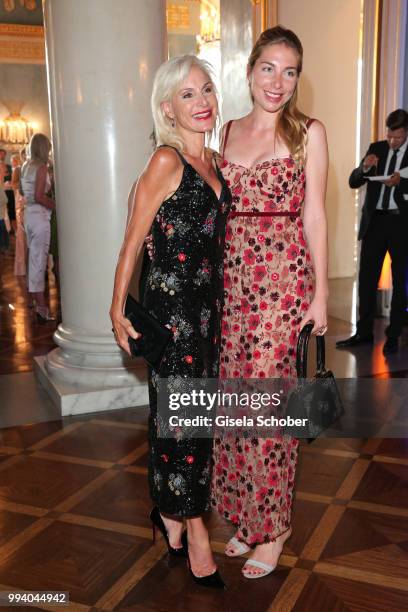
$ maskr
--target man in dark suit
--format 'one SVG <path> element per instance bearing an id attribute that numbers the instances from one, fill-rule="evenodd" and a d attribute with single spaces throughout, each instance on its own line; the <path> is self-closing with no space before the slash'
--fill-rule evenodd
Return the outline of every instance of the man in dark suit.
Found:
<path id="1" fill-rule="evenodd" d="M 359 300 L 359 317 L 356 334 L 335 344 L 337 348 L 349 348 L 360 344 L 373 342 L 373 331 L 377 289 L 385 254 L 389 252 L 392 262 L 393 290 L 389 325 L 386 330 L 387 339 L 383 348 L 384 355 L 398 351 L 398 340 L 405 320 L 406 302 L 405 275 L 408 256 L 408 178 L 402 178 L 408 176 L 408 113 L 401 109 L 391 112 L 386 121 L 386 140 L 372 143 L 360 165 L 350 174 L 349 187 L 356 189 L 367 183 L 366 195 L 363 207 L 358 239 L 362 241 L 361 248 L 358 286 Z M 372 181 L 369 177 L 386 176 L 391 178 L 383 181 Z"/>

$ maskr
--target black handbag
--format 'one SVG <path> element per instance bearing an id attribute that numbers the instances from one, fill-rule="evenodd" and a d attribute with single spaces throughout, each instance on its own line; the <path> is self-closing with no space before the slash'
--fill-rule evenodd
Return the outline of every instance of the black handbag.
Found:
<path id="1" fill-rule="evenodd" d="M 289 395 L 287 406 L 287 415 L 295 419 L 307 419 L 305 426 L 289 426 L 285 429 L 285 433 L 297 437 L 307 438 L 309 443 L 315 439 L 326 429 L 330 428 L 344 413 L 344 408 L 332 370 L 326 370 L 325 363 L 325 341 L 323 336 L 316 336 L 317 350 L 317 369 L 312 379 L 307 379 L 307 364 L 308 348 L 313 324 L 307 323 L 299 334 L 297 346 L 296 367 L 298 380 L 296 388 Z"/>
<path id="2" fill-rule="evenodd" d="M 172 334 L 171 330 L 166 327 L 162 324 L 145 308 L 129 294 L 128 294 L 125 306 L 125 315 L 132 324 L 136 331 L 142 335 L 137 339 L 128 338 L 129 346 L 132 356 L 137 357 L 141 356 L 154 370 L 158 371 L 167 346 Z"/>

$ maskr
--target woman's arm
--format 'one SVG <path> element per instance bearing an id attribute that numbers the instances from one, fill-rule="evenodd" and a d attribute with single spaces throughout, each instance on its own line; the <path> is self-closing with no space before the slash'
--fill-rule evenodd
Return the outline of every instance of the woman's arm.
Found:
<path id="1" fill-rule="evenodd" d="M 52 210 L 55 208 L 55 201 L 51 198 L 46 195 L 47 179 L 47 166 L 44 164 L 38 167 L 36 178 L 35 193 L 35 202 L 40 204 L 46 208 Z"/>
<path id="2" fill-rule="evenodd" d="M 135 200 L 135 194 L 138 183 L 138 179 L 133 184 L 129 193 L 128 198 L 128 211 L 126 223 L 126 229 L 128 225 L 133 213 L 134 204 Z"/>
<path id="3" fill-rule="evenodd" d="M 313 334 L 327 325 L 328 273 L 328 253 L 327 222 L 325 208 L 328 166 L 328 149 L 325 128 L 319 121 L 314 121 L 309 128 L 308 134 L 307 155 L 305 171 L 306 175 L 306 188 L 304 214 L 303 219 L 305 234 L 311 253 L 315 272 L 315 293 L 310 307 L 301 323 L 301 328 L 309 321 L 314 321 Z"/>
<path id="4" fill-rule="evenodd" d="M 123 243 L 121 249 L 116 270 L 112 303 L 110 310 L 110 314 L 116 339 L 120 347 L 130 354 L 128 337 L 137 338 L 139 334 L 133 328 L 129 320 L 124 317 L 123 312 L 129 284 L 132 276 L 135 264 L 160 205 L 176 190 L 181 180 L 183 168 L 181 161 L 173 150 L 168 148 L 162 148 L 155 152 L 136 184 L 130 192 L 128 209 L 129 215 Z"/>
<path id="5" fill-rule="evenodd" d="M 0 183 L 3 187 L 3 185 L 5 181 L 6 171 L 6 164 L 2 162 L 0 162 Z"/>

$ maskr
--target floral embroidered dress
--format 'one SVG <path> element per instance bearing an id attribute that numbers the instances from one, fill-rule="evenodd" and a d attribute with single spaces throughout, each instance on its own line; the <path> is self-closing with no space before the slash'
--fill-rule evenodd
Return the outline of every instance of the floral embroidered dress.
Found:
<path id="1" fill-rule="evenodd" d="M 301 215 L 305 191 L 305 176 L 303 164 L 288 156 L 259 163 L 250 168 L 223 160 L 221 170 L 232 192 L 233 201 L 227 227 L 224 273 L 225 300 L 223 313 L 220 367 L 220 375 L 223 379 L 296 377 L 295 356 L 299 324 L 308 308 L 313 295 L 314 277 L 310 254 L 304 238 Z M 224 518 L 231 520 L 237 526 L 237 538 L 250 545 L 272 541 L 289 528 L 297 453 L 298 440 L 285 436 L 269 439 L 240 439 L 230 434 L 214 440 L 213 504 Z"/>
<path id="2" fill-rule="evenodd" d="M 150 370 L 149 387 L 150 410 L 149 423 L 149 482 L 151 497 L 162 512 L 188 517 L 198 515 L 208 509 L 210 498 L 212 439 L 193 439 L 157 438 L 157 378 L 166 379 L 169 392 L 173 392 L 172 385 L 177 385 L 177 378 L 201 378 L 218 376 L 221 321 L 223 302 L 223 260 L 226 222 L 231 202 L 231 195 L 218 168 L 217 172 L 222 187 L 220 198 L 189 163 L 179 154 L 184 166 L 182 180 L 176 192 L 162 203 L 151 228 L 153 252 L 144 292 L 143 304 L 162 323 L 172 329 L 173 336 L 165 352 L 159 372 Z"/>

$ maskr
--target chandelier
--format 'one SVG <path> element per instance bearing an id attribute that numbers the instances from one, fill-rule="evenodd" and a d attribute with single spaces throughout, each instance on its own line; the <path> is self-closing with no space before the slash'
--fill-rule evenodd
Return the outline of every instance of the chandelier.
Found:
<path id="1" fill-rule="evenodd" d="M 0 121 L 0 143 L 8 145 L 23 145 L 28 144 L 36 128 L 35 124 L 28 121 L 18 113 L 12 113 L 7 117 Z"/>
<path id="2" fill-rule="evenodd" d="M 20 5 L 30 11 L 36 10 L 37 7 L 36 0 L 19 0 Z M 15 10 L 17 0 L 3 0 L 3 4 L 4 8 L 7 12 L 11 12 Z"/>
<path id="3" fill-rule="evenodd" d="M 199 45 L 209 43 L 220 41 L 220 13 L 219 2 L 217 2 L 206 0 L 202 0 L 200 14 L 200 34 L 196 37 Z"/>

